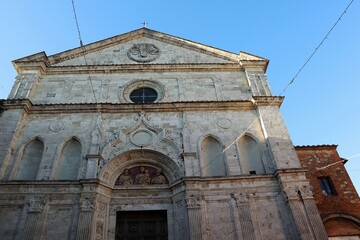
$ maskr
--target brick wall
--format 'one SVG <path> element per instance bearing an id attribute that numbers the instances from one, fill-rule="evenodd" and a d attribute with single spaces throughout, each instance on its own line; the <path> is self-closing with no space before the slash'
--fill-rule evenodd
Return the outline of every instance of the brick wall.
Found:
<path id="1" fill-rule="evenodd" d="M 360 199 L 343 164 L 344 159 L 340 157 L 336 149 L 337 145 L 323 145 L 319 146 L 299 146 L 295 147 L 297 154 L 302 166 L 308 169 L 306 176 L 310 181 L 313 187 L 314 195 L 317 207 L 326 227 L 328 225 L 332 227 L 327 228 L 328 236 L 332 236 L 340 234 L 346 235 L 352 233 L 351 236 L 358 229 L 357 234 L 360 234 L 360 220 L 356 225 L 356 221 L 360 219 Z M 336 192 L 335 194 L 324 194 L 319 179 L 323 177 L 330 177 L 332 183 Z M 355 222 L 348 219 L 342 219 L 341 216 L 350 216 L 354 217 Z M 339 222 L 347 221 L 350 229 L 346 229 L 345 225 Z M 330 221 L 329 216 L 339 216 L 331 220 Z M 334 226 L 340 226 L 335 230 Z M 334 223 L 334 219 L 336 219 L 336 223 Z"/>

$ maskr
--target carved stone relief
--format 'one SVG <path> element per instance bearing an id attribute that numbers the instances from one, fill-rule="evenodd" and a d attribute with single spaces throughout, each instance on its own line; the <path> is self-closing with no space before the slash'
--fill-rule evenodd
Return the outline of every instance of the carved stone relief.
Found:
<path id="1" fill-rule="evenodd" d="M 104 239 L 105 229 L 105 224 L 107 213 L 107 205 L 104 203 L 98 202 L 97 207 L 97 213 L 96 230 L 95 228 L 96 234 L 95 238 L 96 240 L 100 240 Z"/>
<path id="2" fill-rule="evenodd" d="M 41 212 L 46 203 L 46 199 L 44 197 L 40 196 L 33 196 L 35 197 L 30 197 L 27 202 L 27 204 L 29 208 L 28 212 Z"/>
<path id="3" fill-rule="evenodd" d="M 299 190 L 297 186 L 293 186 L 291 187 L 287 187 L 283 189 L 283 193 L 286 199 L 289 200 L 298 200 L 299 198 Z"/>
<path id="4" fill-rule="evenodd" d="M 177 164 L 167 156 L 158 152 L 147 150 L 140 150 L 136 149 L 138 150 L 128 151 L 116 156 L 115 158 L 105 164 L 104 168 L 99 176 L 101 180 L 113 185 L 121 173 L 125 174 L 124 169 L 134 166 L 134 167 L 146 162 L 146 167 L 152 175 L 152 177 L 156 177 L 156 168 L 162 169 L 164 176 L 168 177 L 169 182 L 173 181 L 181 176 L 182 172 Z M 137 167 L 137 170 L 130 169 L 129 173 L 132 177 L 133 183 L 135 183 L 135 175 L 131 175 L 140 172 L 140 167 Z M 154 167 L 151 173 L 151 166 L 155 166 Z"/>
<path id="5" fill-rule="evenodd" d="M 149 62 L 156 60 L 159 56 L 160 54 L 160 50 L 153 44 L 145 43 L 141 43 L 139 44 L 135 44 L 128 50 L 127 54 L 129 58 L 130 59 L 134 61 L 142 63 Z"/>
<path id="6" fill-rule="evenodd" d="M 83 211 L 91 211 L 93 209 L 94 205 L 94 198 L 84 197 L 80 198 L 79 201 L 80 209 Z"/>
<path id="7" fill-rule="evenodd" d="M 51 122 L 49 127 L 50 131 L 54 132 L 58 132 L 64 130 L 65 128 L 65 126 L 63 122 L 61 121 L 54 121 L 52 122 Z"/>
<path id="8" fill-rule="evenodd" d="M 155 184 L 153 185 L 162 184 L 167 184 L 168 182 L 167 178 L 163 174 L 161 169 L 157 169 L 152 167 L 146 166 L 142 166 L 138 167 L 134 167 L 130 169 L 126 168 L 123 172 L 118 178 L 115 183 L 115 185 L 125 186 L 134 185 L 144 185 Z"/>
<path id="9" fill-rule="evenodd" d="M 189 208 L 199 208 L 201 203 L 201 196 L 199 195 L 195 195 L 191 194 L 190 196 L 186 196 L 186 201 L 188 209 Z"/>
<path id="10" fill-rule="evenodd" d="M 231 120 L 230 120 L 226 118 L 222 118 L 218 120 L 218 123 L 217 123 L 220 128 L 226 129 L 230 128 L 232 123 Z"/>
<path id="11" fill-rule="evenodd" d="M 250 195 L 247 193 L 231 193 L 230 195 L 232 199 L 234 199 L 235 202 L 237 206 L 249 204 L 250 199 Z"/>

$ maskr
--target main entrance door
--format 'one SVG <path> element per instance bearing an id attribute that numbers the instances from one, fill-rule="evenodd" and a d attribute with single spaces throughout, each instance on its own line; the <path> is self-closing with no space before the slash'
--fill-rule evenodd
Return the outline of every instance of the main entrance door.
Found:
<path id="1" fill-rule="evenodd" d="M 116 217 L 116 228 L 115 239 L 118 240 L 167 240 L 168 233 L 167 230 L 167 211 L 118 211 Z"/>

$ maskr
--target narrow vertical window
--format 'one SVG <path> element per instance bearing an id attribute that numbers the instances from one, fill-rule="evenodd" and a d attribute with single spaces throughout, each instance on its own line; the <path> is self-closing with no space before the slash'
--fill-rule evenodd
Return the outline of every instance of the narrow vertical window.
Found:
<path id="1" fill-rule="evenodd" d="M 333 184 L 330 177 L 320 177 L 319 180 L 320 185 L 323 193 L 323 195 L 327 196 L 330 195 L 337 195 Z"/>
<path id="2" fill-rule="evenodd" d="M 71 138 L 65 145 L 62 150 L 61 154 L 59 171 L 58 172 L 58 179 L 63 180 L 73 180 L 78 178 L 78 176 L 81 160 L 81 145 L 79 141 L 74 138 Z"/>
<path id="3" fill-rule="evenodd" d="M 265 173 L 264 165 L 263 164 L 260 150 L 258 144 L 252 137 L 246 135 L 242 137 L 241 137 L 238 142 L 239 152 L 239 157 L 242 169 L 243 174 L 260 174 Z"/>
<path id="4" fill-rule="evenodd" d="M 203 161 L 202 160 L 203 165 L 202 167 L 204 175 L 207 176 L 226 176 L 225 161 L 223 152 L 223 148 L 221 145 L 219 141 L 212 137 L 207 137 L 202 141 L 201 146 L 201 154 Z"/>
<path id="5" fill-rule="evenodd" d="M 17 180 L 35 180 L 37 176 L 43 153 L 44 145 L 43 147 L 43 142 L 38 139 L 34 139 L 26 145 L 24 150 L 18 171 L 16 177 Z"/>

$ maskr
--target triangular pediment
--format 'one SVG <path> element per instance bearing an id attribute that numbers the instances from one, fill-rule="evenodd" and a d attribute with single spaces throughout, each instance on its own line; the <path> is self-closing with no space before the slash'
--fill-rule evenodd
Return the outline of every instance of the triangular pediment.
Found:
<path id="1" fill-rule="evenodd" d="M 131 64 L 141 64 L 145 63 L 154 64 L 201 63 L 238 63 L 239 55 L 220 50 L 194 42 L 144 28 L 137 30 L 97 42 L 75 49 L 54 55 L 49 57 L 50 62 L 57 66 L 84 65 L 86 61 L 82 55 L 85 51 L 87 65 L 108 65 Z"/>
<path id="2" fill-rule="evenodd" d="M 133 31 L 96 42 L 56 54 L 47 57 L 45 53 L 35 54 L 31 56 L 43 57 L 43 62 L 45 62 L 47 67 L 56 66 L 78 66 L 91 65 L 93 66 L 100 65 L 104 66 L 115 65 L 158 64 L 237 64 L 242 61 L 254 61 L 267 62 L 268 60 L 257 56 L 242 52 L 238 54 L 233 53 L 195 42 L 145 28 L 141 28 Z M 34 57 L 29 56 L 13 61 L 15 67 L 19 67 L 19 64 L 29 63 Z M 40 60 L 36 58 L 36 63 Z"/>

